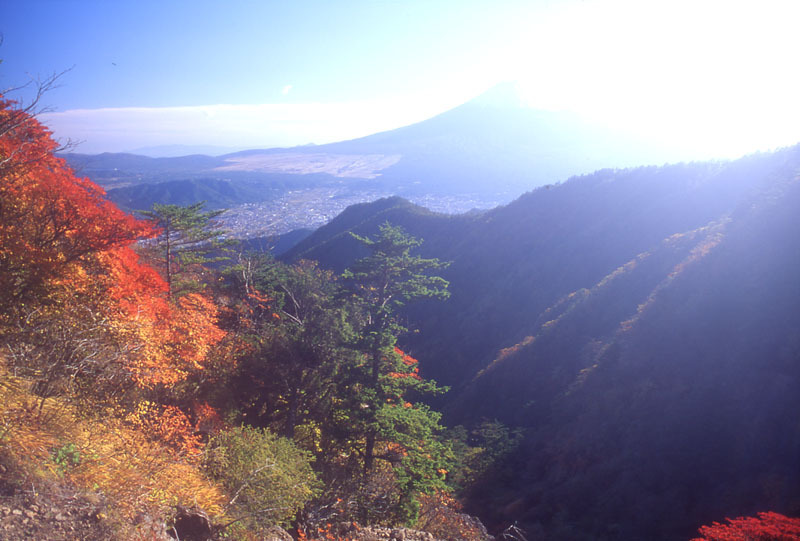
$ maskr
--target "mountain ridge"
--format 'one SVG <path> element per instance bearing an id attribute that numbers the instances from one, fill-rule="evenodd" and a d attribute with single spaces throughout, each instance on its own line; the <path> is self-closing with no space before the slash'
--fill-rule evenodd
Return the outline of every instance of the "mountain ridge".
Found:
<path id="1" fill-rule="evenodd" d="M 127 182 L 158 182 L 160 175 L 171 175 L 170 180 L 199 177 L 226 178 L 232 169 L 253 174 L 306 173 L 323 173 L 336 177 L 373 180 L 373 184 L 391 193 L 408 194 L 431 193 L 460 193 L 499 194 L 507 201 L 523 191 L 606 167 L 620 167 L 663 162 L 673 158 L 667 153 L 615 128 L 588 121 L 574 113 L 532 109 L 509 97 L 507 88 L 502 86 L 491 89 L 472 100 L 420 122 L 350 140 L 324 144 L 282 148 L 252 149 L 215 156 L 191 156 L 160 158 L 136 157 L 130 154 L 65 155 L 76 169 L 83 168 L 92 179 L 106 185 L 117 177 L 112 171 L 128 172 Z"/>
<path id="2" fill-rule="evenodd" d="M 536 315 L 570 292 L 594 285 L 618 267 L 672 235 L 705 226 L 733 208 L 746 194 L 755 189 L 749 174 L 780 159 L 780 154 L 756 155 L 733 162 L 705 162 L 623 170 L 604 170 L 553 186 L 539 188 L 480 216 L 421 217 L 401 213 L 400 204 L 394 204 L 395 222 L 425 241 L 421 248 L 423 255 L 454 262 L 442 275 L 453 283 L 451 299 L 446 304 L 426 306 L 413 315 L 419 318 L 420 336 L 411 340 L 422 348 L 426 326 L 440 320 L 454 321 L 453 328 L 436 333 L 440 345 L 430 352 L 433 357 L 451 357 L 459 373 L 481 370 L 479 358 L 490 359 L 500 349 L 512 346 L 531 333 L 525 326 L 534 324 Z M 475 342 L 482 334 L 478 322 L 462 315 L 476 310 L 493 318 L 490 326 L 513 329 L 503 340 L 491 339 L 491 345 Z M 325 231 L 345 227 L 345 223 L 334 220 L 329 227 L 303 241 L 304 257 L 328 262 L 312 246 Z M 337 259 L 329 266 L 340 271 L 347 265 L 348 248 L 327 246 L 326 253 L 337 252 Z M 383 214 L 366 221 L 362 217 L 355 232 L 363 236 L 387 219 Z M 451 386 L 459 383 L 448 370 L 428 367 L 428 375 Z M 541 286 L 517 292 L 517 284 L 531 284 L 533 280 L 545 280 Z M 509 314 L 530 313 L 521 320 Z M 496 305 L 513 307 L 505 311 L 496 310 Z M 286 252 L 286 259 L 295 258 L 296 252 Z M 559 272 L 562 266 L 571 272 Z"/>

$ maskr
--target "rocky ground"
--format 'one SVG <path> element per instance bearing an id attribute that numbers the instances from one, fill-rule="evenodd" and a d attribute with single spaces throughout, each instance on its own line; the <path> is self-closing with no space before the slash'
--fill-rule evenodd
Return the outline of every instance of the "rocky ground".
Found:
<path id="1" fill-rule="evenodd" d="M 370 526 L 364 527 L 358 525 L 354 523 L 340 523 L 332 526 L 328 533 L 336 539 L 340 541 L 485 541 L 489 541 L 494 539 L 486 533 L 480 540 L 474 539 L 441 539 L 430 533 L 406 528 L 394 528 Z M 321 541 L 330 539 L 332 538 L 323 536 L 318 538 L 313 537 L 309 537 L 309 541 Z"/>
<path id="2" fill-rule="evenodd" d="M 41 486 L 32 483 L 28 486 L 18 484 L 20 480 L 12 477 L 5 467 L 0 467 L 0 538 L 4 541 L 27 541 L 36 540 L 59 541 L 104 541 L 115 538 L 114 533 L 103 520 L 104 502 L 78 493 L 66 486 L 49 484 Z"/>
<path id="3" fill-rule="evenodd" d="M 108 503 L 96 494 L 79 492 L 65 483 L 34 481 L 14 470 L 11 465 L 0 460 L 0 541 L 110 541 L 120 539 L 119 532 L 115 531 L 104 518 Z M 429 533 L 403 528 L 362 527 L 352 523 L 342 523 L 333 526 L 320 541 L 331 539 L 330 535 L 341 541 L 443 541 Z M 176 527 L 183 520 L 188 521 L 181 530 L 181 541 L 211 541 L 214 537 L 210 526 L 202 513 L 184 512 L 179 510 L 176 520 Z M 292 537 L 283 529 L 276 527 L 264 534 L 263 541 L 291 541 Z M 165 541 L 174 539 L 164 534 L 163 525 L 152 524 L 152 528 L 144 528 L 153 534 L 148 539 Z M 309 536 L 307 541 L 317 541 L 314 537 Z"/>

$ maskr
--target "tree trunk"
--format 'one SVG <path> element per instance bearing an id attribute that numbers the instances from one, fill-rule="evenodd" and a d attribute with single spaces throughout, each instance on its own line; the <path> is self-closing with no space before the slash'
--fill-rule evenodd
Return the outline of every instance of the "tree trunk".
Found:
<path id="1" fill-rule="evenodd" d="M 166 260 L 166 279 L 168 287 L 168 298 L 171 299 L 172 297 L 172 283 L 171 260 L 171 254 L 170 227 L 168 223 L 165 229 Z"/>
<path id="2" fill-rule="evenodd" d="M 365 475 L 369 473 L 373 467 L 374 463 L 374 451 L 376 440 L 376 435 L 372 429 L 367 433 L 366 440 L 365 452 L 364 465 L 364 473 Z"/>

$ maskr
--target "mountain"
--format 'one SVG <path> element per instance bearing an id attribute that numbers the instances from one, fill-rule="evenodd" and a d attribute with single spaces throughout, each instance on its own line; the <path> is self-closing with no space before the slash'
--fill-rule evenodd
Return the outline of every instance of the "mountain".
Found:
<path id="1" fill-rule="evenodd" d="M 396 198 L 358 206 L 347 211 L 285 254 L 286 259 L 317 259 L 340 272 L 353 259 L 349 229 L 360 235 L 371 234 L 386 220 L 404 227 L 413 235 L 424 239 L 422 255 L 453 262 L 443 275 L 452 282 L 452 296 L 448 302 L 427 304 L 414 315 L 422 331 L 416 340 L 437 359 L 447 359 L 447 363 L 428 365 L 428 374 L 447 385 L 458 385 L 482 369 L 498 350 L 515 345 L 529 335 L 540 314 L 571 292 L 593 286 L 614 270 L 673 235 L 688 232 L 723 218 L 757 188 L 757 178 L 767 178 L 789 151 L 775 154 L 754 155 L 737 161 L 682 164 L 621 170 L 603 170 L 530 192 L 512 202 L 479 215 L 451 216 L 432 213 Z M 430 343 L 425 343 L 426 326 L 436 327 L 438 321 L 448 321 L 448 327 L 437 330 Z"/>
<path id="2" fill-rule="evenodd" d="M 452 296 L 447 302 L 432 302 L 406 312 L 418 331 L 403 338 L 402 347 L 420 360 L 422 374 L 454 387 L 442 401 L 448 423 L 476 424 L 482 419 L 496 419 L 526 432 L 521 444 L 469 493 L 467 509 L 497 528 L 517 521 L 532 538 L 575 540 L 604 539 L 688 539 L 699 525 L 769 509 L 791 515 L 800 514 L 800 428 L 795 419 L 800 407 L 800 250 L 796 241 L 800 233 L 800 146 L 729 161 L 604 170 L 529 192 L 513 202 L 477 216 L 446 216 L 430 213 L 396 198 L 350 209 L 285 254 L 285 258 L 310 258 L 340 270 L 358 255 L 347 231 L 369 236 L 387 219 L 423 239 L 421 254 L 453 262 L 441 274 L 450 281 Z"/>
<path id="3" fill-rule="evenodd" d="M 201 177 L 205 172 L 224 165 L 224 160 L 210 156 L 192 155 L 177 157 L 154 158 L 140 155 L 125 153 L 105 153 L 94 155 L 70 153 L 61 155 L 79 175 L 87 176 L 92 180 L 107 189 L 135 185 Z"/>
<path id="4" fill-rule="evenodd" d="M 795 417 L 800 408 L 800 281 L 800 252 L 795 241 L 800 233 L 797 150 L 788 163 L 770 173 L 758 189 L 727 214 L 703 226 L 668 238 L 635 257 L 587 289 L 575 290 L 542 314 L 527 339 L 500 353 L 448 406 L 459 419 L 494 416 L 528 431 L 521 449 L 503 465 L 515 475 L 487 481 L 473 493 L 472 507 L 492 510 L 491 522 L 517 520 L 542 526 L 553 539 L 688 539 L 698 524 L 773 508 L 793 516 L 800 512 L 800 430 Z"/>
<path id="5" fill-rule="evenodd" d="M 108 191 L 109 197 L 121 208 L 129 211 L 144 210 L 151 208 L 153 202 L 186 206 L 201 201 L 210 201 L 214 202 L 207 208 L 226 208 L 268 198 L 271 190 L 256 182 L 246 182 L 233 183 L 217 179 L 202 179 L 175 180 L 153 184 L 149 184 L 112 189 Z"/>
<path id="6" fill-rule="evenodd" d="M 432 196 L 445 202 L 440 207 L 453 210 L 453 203 L 445 200 L 453 196 L 468 200 L 457 205 L 458 211 L 475 206 L 485 208 L 509 201 L 524 191 L 602 168 L 616 168 L 647 163 L 661 163 L 673 157 L 609 126 L 592 123 L 572 113 L 536 110 L 525 106 L 511 86 L 501 85 L 467 103 L 422 122 L 353 140 L 321 145 L 243 151 L 214 157 L 199 155 L 155 158 L 122 153 L 93 155 L 67 154 L 66 158 L 77 171 L 108 189 L 131 188 L 124 198 L 160 202 L 153 193 L 146 197 L 130 194 L 139 186 L 166 182 L 207 180 L 234 183 L 257 181 L 272 185 L 276 179 L 294 189 L 308 189 L 321 185 L 335 185 L 373 194 L 400 195 L 414 199 Z M 225 207 L 229 198 L 224 192 L 217 194 L 206 185 L 203 192 L 212 207 Z M 274 194 L 254 194 L 250 202 L 257 202 Z"/>
<path id="7" fill-rule="evenodd" d="M 423 192 L 462 193 L 504 193 L 507 200 L 519 193 L 541 185 L 562 181 L 571 176 L 603 168 L 631 166 L 646 163 L 662 163 L 672 157 L 630 135 L 604 125 L 592 123 L 572 113 L 537 110 L 525 106 L 512 86 L 504 83 L 467 103 L 422 122 L 353 140 L 309 147 L 264 151 L 252 150 L 224 156 L 231 161 L 263 159 L 260 169 L 254 164 L 252 170 L 271 171 L 276 155 L 300 160 L 303 155 L 313 154 L 320 164 L 348 155 L 353 159 L 385 160 L 374 167 L 382 186 L 399 194 L 413 194 Z"/>
<path id="8" fill-rule="evenodd" d="M 474 215 L 451 215 L 436 213 L 397 196 L 393 196 L 368 203 L 352 205 L 328 223 L 320 227 L 289 250 L 282 254 L 281 258 L 288 261 L 296 261 L 302 259 L 320 260 L 328 267 L 340 272 L 357 258 L 366 255 L 363 246 L 349 233 L 364 234 L 373 234 L 379 224 L 387 221 L 395 225 L 400 225 L 411 231 L 437 232 L 432 238 L 443 240 L 457 234 L 459 228 L 472 223 Z"/>

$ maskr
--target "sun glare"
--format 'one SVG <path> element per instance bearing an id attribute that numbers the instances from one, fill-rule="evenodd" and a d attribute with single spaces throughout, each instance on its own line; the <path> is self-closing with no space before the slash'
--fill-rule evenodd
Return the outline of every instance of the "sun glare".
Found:
<path id="1" fill-rule="evenodd" d="M 649 2 L 616 1 L 575 3 L 536 22 L 518 46 L 508 68 L 520 82 L 521 93 L 530 107 L 572 110 L 618 126 L 696 151 L 698 157 L 730 157 L 747 152 L 796 143 L 800 138 L 800 111 L 796 97 L 800 88 L 800 73 L 793 67 L 800 40 L 794 26 L 800 18 L 800 4 L 793 2 L 709 2 L 705 1 Z"/>

